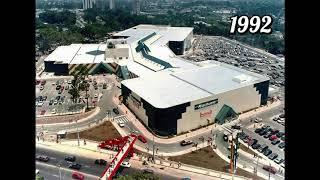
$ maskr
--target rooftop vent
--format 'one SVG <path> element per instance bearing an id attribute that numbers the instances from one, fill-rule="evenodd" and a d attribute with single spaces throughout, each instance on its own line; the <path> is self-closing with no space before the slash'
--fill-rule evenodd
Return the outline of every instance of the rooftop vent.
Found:
<path id="1" fill-rule="evenodd" d="M 233 79 L 233 81 L 237 82 L 238 83 L 244 83 L 252 81 L 250 80 L 252 79 L 248 76 L 244 74 L 240 74 L 242 75 L 235 76 Z"/>

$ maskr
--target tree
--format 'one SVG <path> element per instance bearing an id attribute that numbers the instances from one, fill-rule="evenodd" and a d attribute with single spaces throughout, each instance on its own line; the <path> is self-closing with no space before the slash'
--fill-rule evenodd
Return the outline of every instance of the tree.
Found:
<path id="1" fill-rule="evenodd" d="M 87 100 L 87 109 L 89 108 L 88 99 L 88 90 L 89 84 L 86 80 L 86 77 L 88 77 L 88 71 L 90 70 L 85 67 L 87 66 L 78 65 L 80 66 L 76 67 L 75 71 L 73 71 L 72 75 L 74 79 L 72 81 L 71 87 L 69 91 L 68 91 L 71 96 L 71 100 L 72 98 L 73 102 L 76 102 L 80 96 L 80 92 L 83 91 L 87 92 L 86 93 L 85 97 Z"/>
<path id="2" fill-rule="evenodd" d="M 118 178 L 115 179 L 117 180 L 160 180 L 160 178 L 153 174 L 146 174 L 140 172 L 130 175 L 122 176 Z"/>

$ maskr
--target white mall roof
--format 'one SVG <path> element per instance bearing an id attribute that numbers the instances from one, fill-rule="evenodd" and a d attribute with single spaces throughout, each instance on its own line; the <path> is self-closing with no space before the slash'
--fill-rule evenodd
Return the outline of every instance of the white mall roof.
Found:
<path id="1" fill-rule="evenodd" d="M 175 72 L 170 72 L 171 68 L 164 71 L 157 72 L 152 75 L 133 79 L 125 80 L 121 82 L 123 84 L 142 98 L 147 101 L 155 107 L 160 108 L 165 108 L 200 99 L 228 91 L 247 86 L 260 82 L 268 80 L 266 77 L 225 64 L 214 61 L 209 65 L 202 67 L 194 68 L 187 70 L 182 70 Z M 238 77 L 246 79 L 244 82 L 238 82 L 233 79 Z"/>
<path id="2" fill-rule="evenodd" d="M 127 38 L 127 42 L 130 43 L 134 42 L 154 32 L 159 35 L 160 35 L 159 39 L 152 44 L 153 45 L 158 45 L 156 46 L 165 45 L 169 40 L 172 41 L 183 41 L 193 30 L 193 28 L 189 27 L 172 27 L 166 26 L 152 25 L 142 24 L 120 32 L 113 35 L 116 36 L 130 36 Z"/>
<path id="3" fill-rule="evenodd" d="M 55 61 L 56 63 L 75 64 L 86 64 L 99 63 L 104 60 L 106 45 L 107 44 L 72 44 L 68 46 L 60 46 L 49 55 L 44 61 Z"/>

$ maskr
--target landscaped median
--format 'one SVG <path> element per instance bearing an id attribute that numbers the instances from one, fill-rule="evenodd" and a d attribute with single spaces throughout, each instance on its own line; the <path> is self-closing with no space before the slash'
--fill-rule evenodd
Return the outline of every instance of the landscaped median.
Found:
<path id="1" fill-rule="evenodd" d="M 81 113 L 65 115 L 59 115 L 43 117 L 37 117 L 36 120 L 36 124 L 39 125 L 45 125 L 64 124 L 68 124 L 76 122 L 81 122 L 86 120 L 94 116 L 100 112 L 100 108 L 98 107 L 95 108 L 90 111 Z"/>
<path id="2" fill-rule="evenodd" d="M 214 152 L 210 146 L 203 148 L 183 155 L 171 157 L 168 159 L 177 162 L 179 162 L 190 165 L 197 166 L 214 170 L 223 172 L 227 172 L 226 171 L 227 166 L 229 166 L 227 162 L 220 157 L 219 155 Z M 264 179 L 260 177 L 239 168 L 238 168 L 236 172 L 236 175 L 244 176 L 250 178 L 257 180 L 262 180 Z"/>

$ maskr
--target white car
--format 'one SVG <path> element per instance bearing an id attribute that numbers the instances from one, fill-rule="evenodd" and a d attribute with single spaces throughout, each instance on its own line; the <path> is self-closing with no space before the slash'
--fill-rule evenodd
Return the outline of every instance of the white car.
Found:
<path id="1" fill-rule="evenodd" d="M 39 169 L 36 169 L 35 171 L 35 175 L 38 175 L 39 173 Z"/>
<path id="2" fill-rule="evenodd" d="M 52 109 L 51 114 L 56 114 L 56 109 Z"/>
<path id="3" fill-rule="evenodd" d="M 284 168 L 285 168 L 285 162 L 283 162 L 279 165 Z"/>
<path id="4" fill-rule="evenodd" d="M 258 123 L 262 122 L 262 118 L 257 118 L 253 121 L 257 123 Z"/>
<path id="5" fill-rule="evenodd" d="M 125 126 L 125 124 L 121 122 L 122 123 L 118 123 L 118 124 L 121 128 Z"/>
<path id="6" fill-rule="evenodd" d="M 72 80 L 70 80 L 69 79 L 68 84 L 71 84 L 72 82 Z"/>
<path id="7" fill-rule="evenodd" d="M 58 103 L 58 101 L 56 100 L 54 100 L 53 105 L 57 105 Z"/>
<path id="8" fill-rule="evenodd" d="M 44 88 L 44 86 L 40 86 L 40 90 L 43 90 Z"/>
<path id="9" fill-rule="evenodd" d="M 128 162 L 122 162 L 121 165 L 123 167 L 130 168 L 131 166 L 132 165 Z"/>
<path id="10" fill-rule="evenodd" d="M 37 104 L 38 107 L 43 107 L 41 106 L 45 103 L 43 101 L 39 101 Z"/>
<path id="11" fill-rule="evenodd" d="M 96 94 L 95 93 L 94 98 L 98 98 L 98 94 Z"/>

